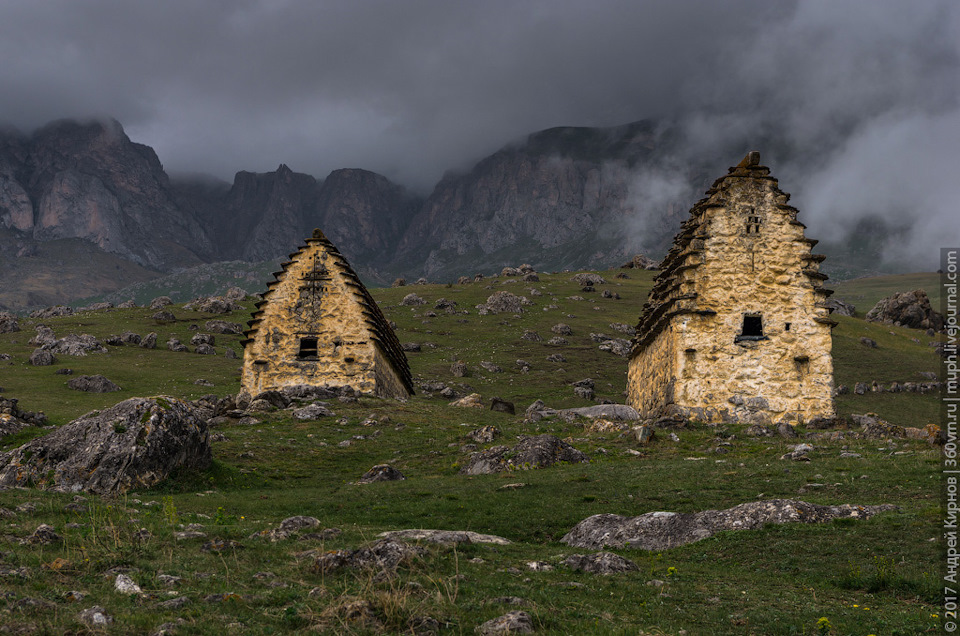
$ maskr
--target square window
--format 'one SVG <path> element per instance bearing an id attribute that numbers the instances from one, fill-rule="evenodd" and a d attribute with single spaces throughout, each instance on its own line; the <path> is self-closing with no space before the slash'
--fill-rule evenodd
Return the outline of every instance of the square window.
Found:
<path id="1" fill-rule="evenodd" d="M 299 359 L 316 359 L 318 355 L 318 339 L 315 337 L 306 337 L 300 339 L 300 345 L 297 357 Z"/>

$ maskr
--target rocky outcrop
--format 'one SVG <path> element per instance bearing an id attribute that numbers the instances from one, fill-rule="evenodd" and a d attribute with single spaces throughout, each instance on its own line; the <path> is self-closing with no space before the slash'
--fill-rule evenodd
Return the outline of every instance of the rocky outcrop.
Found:
<path id="1" fill-rule="evenodd" d="M 918 329 L 941 331 L 944 327 L 944 319 L 941 314 L 933 310 L 927 293 L 921 289 L 908 292 L 899 292 L 878 302 L 865 316 L 867 321 L 898 325 Z"/>
<path id="2" fill-rule="evenodd" d="M 564 543 L 578 548 L 599 549 L 605 547 L 622 548 L 626 547 L 652 551 L 663 550 L 705 539 L 721 531 L 758 529 L 767 524 L 800 523 L 821 523 L 839 518 L 865 519 L 882 512 L 897 509 L 891 505 L 861 506 L 846 504 L 835 506 L 818 505 L 796 500 L 776 499 L 745 503 L 726 510 L 711 510 L 695 513 L 653 512 L 634 517 L 606 514 L 594 515 L 579 523 L 560 540 Z"/>
<path id="3" fill-rule="evenodd" d="M 466 466 L 461 469 L 459 473 L 470 475 L 491 474 L 504 471 L 543 468 L 559 463 L 577 463 L 590 462 L 586 455 L 569 444 L 553 435 L 544 434 L 525 438 L 512 448 L 504 445 L 495 446 L 480 452 L 473 453 Z"/>
<path id="4" fill-rule="evenodd" d="M 135 488 L 151 487 L 166 479 L 173 471 L 184 468 L 204 469 L 211 462 L 211 448 L 206 424 L 190 405 L 171 397 L 131 398 L 103 411 L 94 411 L 44 436 L 0 456 L 0 485 L 36 487 L 66 492 L 119 493 Z"/>

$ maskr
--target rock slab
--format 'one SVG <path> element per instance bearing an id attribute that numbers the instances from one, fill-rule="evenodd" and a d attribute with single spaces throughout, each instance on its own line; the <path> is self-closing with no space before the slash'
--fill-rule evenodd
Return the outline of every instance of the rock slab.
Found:
<path id="1" fill-rule="evenodd" d="M 627 547 L 651 551 L 668 549 L 707 538 L 721 531 L 757 529 L 769 523 L 820 523 L 839 518 L 865 519 L 882 512 L 897 509 L 891 505 L 861 506 L 846 504 L 835 506 L 817 505 L 798 500 L 775 499 L 742 504 L 726 510 L 710 510 L 694 513 L 653 512 L 634 517 L 628 517 L 612 514 L 600 514 L 589 517 L 576 526 L 560 540 L 574 547 L 592 549 L 607 547 L 623 548 Z"/>
<path id="2" fill-rule="evenodd" d="M 101 412 L 93 411 L 45 436 L 35 439 L 12 451 L 0 455 L 0 486 L 31 486 L 65 492 L 121 493 L 131 489 L 151 487 L 163 481 L 174 471 L 181 468 L 205 468 L 211 462 L 211 449 L 207 425 L 191 405 L 171 397 L 131 398 Z"/>

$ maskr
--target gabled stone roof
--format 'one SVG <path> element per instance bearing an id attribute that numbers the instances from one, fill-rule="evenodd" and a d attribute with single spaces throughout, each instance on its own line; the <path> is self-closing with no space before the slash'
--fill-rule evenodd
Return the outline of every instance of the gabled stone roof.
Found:
<path id="1" fill-rule="evenodd" d="M 661 272 L 654 278 L 654 284 L 647 301 L 642 308 L 632 345 L 630 357 L 634 357 L 655 339 L 674 316 L 691 313 L 709 315 L 717 313 L 711 307 L 699 306 L 693 284 L 694 271 L 701 265 L 706 240 L 709 236 L 706 229 L 707 213 L 711 208 L 724 208 L 728 203 L 718 196 L 726 179 L 749 178 L 771 182 L 774 191 L 787 201 L 790 195 L 779 190 L 777 179 L 771 176 L 769 168 L 759 163 L 759 153 L 754 151 L 747 154 L 737 166 L 729 168 L 728 174 L 717 179 L 701 199 L 691 208 L 689 217 L 681 225 L 681 229 L 675 236 L 673 244 L 660 266 Z M 803 273 L 809 277 L 814 288 L 824 299 L 831 294 L 832 290 L 822 288 L 821 283 L 828 277 L 813 268 L 803 268 Z M 805 228 L 803 224 L 796 220 L 797 209 L 784 203 L 775 206 L 791 215 L 790 224 Z M 807 254 L 801 258 L 806 263 L 819 263 L 825 257 L 815 254 Z M 808 250 L 817 244 L 816 240 L 803 237 L 798 240 L 806 244 Z M 684 272 L 690 272 L 693 276 L 684 276 Z"/>
<path id="2" fill-rule="evenodd" d="M 267 283 L 267 289 L 262 300 L 256 303 L 256 310 L 248 324 L 250 328 L 244 332 L 245 338 L 240 344 L 245 345 L 253 340 L 258 330 L 263 312 L 261 308 L 269 302 L 270 292 L 281 283 L 281 277 L 306 249 L 314 244 L 318 244 L 324 248 L 335 265 L 341 267 L 345 285 L 352 289 L 355 301 L 360 305 L 372 340 L 380 344 L 387 358 L 396 371 L 410 394 L 414 393 L 412 378 L 408 362 L 399 341 L 379 307 L 346 259 L 332 242 L 327 239 L 321 230 L 315 229 L 311 237 L 281 265 L 282 269 L 274 274 L 275 279 Z"/>

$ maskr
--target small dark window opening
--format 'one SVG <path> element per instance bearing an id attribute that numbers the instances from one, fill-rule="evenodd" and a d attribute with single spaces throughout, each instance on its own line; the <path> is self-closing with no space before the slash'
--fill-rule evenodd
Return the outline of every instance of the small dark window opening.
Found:
<path id="1" fill-rule="evenodd" d="M 752 215 L 748 215 L 747 218 L 746 230 L 746 234 L 759 234 L 760 228 L 761 220 L 759 216 Z"/>
<path id="2" fill-rule="evenodd" d="M 786 322 L 785 325 L 785 331 L 790 331 L 791 325 L 791 323 L 790 322 Z"/>
<path id="3" fill-rule="evenodd" d="M 300 338 L 300 347 L 297 355 L 298 359 L 317 359 L 318 355 L 318 339 L 314 337 Z"/>
<path id="4" fill-rule="evenodd" d="M 745 315 L 743 321 L 741 334 L 735 337 L 735 342 L 764 340 L 768 338 L 763 333 L 762 320 L 761 316 L 753 315 Z"/>
<path id="5" fill-rule="evenodd" d="M 355 358 L 351 357 L 345 357 L 344 360 L 347 363 L 353 363 L 355 360 Z"/>

